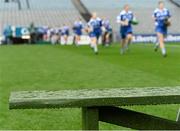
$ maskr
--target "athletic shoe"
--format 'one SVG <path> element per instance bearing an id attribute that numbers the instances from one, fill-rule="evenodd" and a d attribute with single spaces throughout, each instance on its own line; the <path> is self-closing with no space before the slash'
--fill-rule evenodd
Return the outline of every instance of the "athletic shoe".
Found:
<path id="1" fill-rule="evenodd" d="M 163 57 L 166 58 L 167 56 L 167 54 L 164 54 Z"/>
<path id="2" fill-rule="evenodd" d="M 155 53 L 156 52 L 158 51 L 158 47 L 157 45 L 154 49 Z"/>

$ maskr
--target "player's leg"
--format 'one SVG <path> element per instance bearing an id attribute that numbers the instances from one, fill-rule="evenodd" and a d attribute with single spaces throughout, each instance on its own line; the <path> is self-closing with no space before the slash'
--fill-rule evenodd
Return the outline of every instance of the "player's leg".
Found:
<path id="1" fill-rule="evenodd" d="M 110 42 L 110 35 L 107 31 L 105 38 L 106 40 L 105 44 L 106 42 L 106 46 L 109 46 Z"/>
<path id="2" fill-rule="evenodd" d="M 102 46 L 105 46 L 106 44 L 106 32 L 103 32 L 102 35 Z"/>
<path id="3" fill-rule="evenodd" d="M 77 46 L 81 40 L 81 35 L 78 35 L 77 40 Z"/>
<path id="4" fill-rule="evenodd" d="M 96 37 L 91 37 L 91 44 L 95 54 L 98 54 L 97 39 Z"/>
<path id="5" fill-rule="evenodd" d="M 158 32 L 157 34 L 159 42 L 160 47 L 162 52 L 162 55 L 166 57 L 166 55 L 167 57 L 166 50 L 164 42 L 164 35 L 162 33 Z"/>
<path id="6" fill-rule="evenodd" d="M 80 40 L 80 36 L 78 35 L 76 35 L 75 38 L 75 43 L 77 46 Z"/>
<path id="7" fill-rule="evenodd" d="M 77 45 L 77 34 L 75 34 L 74 39 L 74 44 Z"/>
<path id="8" fill-rule="evenodd" d="M 121 43 L 121 47 L 120 52 L 122 55 L 125 53 L 126 39 L 127 38 L 122 37 Z"/>
<path id="9" fill-rule="evenodd" d="M 67 42 L 67 36 L 66 35 L 62 36 L 64 37 L 64 43 L 66 46 Z"/>
<path id="10" fill-rule="evenodd" d="M 62 38 L 61 37 L 63 36 L 59 35 L 59 43 L 61 46 L 61 40 Z"/>
<path id="11" fill-rule="evenodd" d="M 95 53 L 98 54 L 98 45 L 100 41 L 99 40 L 103 38 L 101 37 L 103 37 L 101 32 L 97 32 L 99 33 L 96 33 L 96 42 L 95 46 L 96 44 L 95 49 Z M 101 40 L 101 42 L 102 42 L 102 41 Z"/>
<path id="12" fill-rule="evenodd" d="M 128 50 L 131 43 L 132 43 L 133 37 L 132 33 L 129 33 L 127 36 L 127 37 L 126 41 L 127 39 L 126 44 L 126 50 Z"/>
<path id="13" fill-rule="evenodd" d="M 68 42 L 68 35 L 65 35 L 65 43 L 67 46 Z"/>
<path id="14" fill-rule="evenodd" d="M 127 40 L 127 36 L 128 34 L 126 30 L 122 30 L 120 31 L 121 37 L 121 46 L 120 53 L 123 55 L 125 53 Z"/>
<path id="15" fill-rule="evenodd" d="M 94 42 L 93 38 L 95 37 L 93 32 L 89 32 L 90 44 L 91 49 L 94 49 Z"/>
<path id="16" fill-rule="evenodd" d="M 57 35 L 58 37 L 58 44 L 61 44 L 60 39 L 61 39 L 59 34 Z"/>
<path id="17" fill-rule="evenodd" d="M 157 36 L 156 38 L 154 50 L 156 53 L 158 51 L 159 47 L 159 41 Z"/>

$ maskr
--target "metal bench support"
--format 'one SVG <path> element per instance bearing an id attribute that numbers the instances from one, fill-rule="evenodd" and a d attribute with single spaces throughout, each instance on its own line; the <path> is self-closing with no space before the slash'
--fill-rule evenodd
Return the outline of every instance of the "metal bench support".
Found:
<path id="1" fill-rule="evenodd" d="M 82 122 L 83 130 L 98 130 L 99 128 L 99 121 L 105 122 L 107 123 L 116 125 L 133 129 L 142 130 L 178 130 L 180 129 L 180 125 L 179 122 L 169 120 L 154 116 L 138 112 L 120 108 L 115 107 L 111 107 L 107 106 L 109 107 L 91 107 L 83 108 L 82 111 Z"/>
<path id="2" fill-rule="evenodd" d="M 98 108 L 94 107 L 87 107 L 85 108 L 86 107 L 82 108 L 82 129 L 85 130 L 98 130 L 99 128 L 99 113 Z"/>
<path id="3" fill-rule="evenodd" d="M 100 121 L 116 125 L 133 129 L 142 130 L 180 130 L 180 110 L 177 116 L 177 120 L 175 121 L 170 120 L 130 110 L 121 108 L 117 108 L 119 107 L 144 105 L 152 105 L 175 104 L 180 104 L 180 87 L 148 87 L 144 88 L 133 88 L 99 89 L 94 89 L 72 90 L 50 91 L 28 91 L 12 92 L 9 101 L 9 109 L 43 109 L 66 108 L 82 108 L 82 124 L 83 130 L 99 130 L 99 121 Z"/>
<path id="4" fill-rule="evenodd" d="M 177 121 L 180 125 L 180 110 L 179 108 L 178 113 L 176 119 L 176 123 Z"/>

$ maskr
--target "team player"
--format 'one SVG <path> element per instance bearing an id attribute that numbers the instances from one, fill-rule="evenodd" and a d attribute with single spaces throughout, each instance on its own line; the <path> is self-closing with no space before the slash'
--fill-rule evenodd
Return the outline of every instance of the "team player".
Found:
<path id="1" fill-rule="evenodd" d="M 83 28 L 83 23 L 80 17 L 78 20 L 74 22 L 73 30 L 75 35 L 75 44 L 78 45 L 78 44 L 81 39 L 82 31 L 84 27 Z"/>
<path id="2" fill-rule="evenodd" d="M 110 39 L 112 36 L 112 28 L 110 24 L 110 21 L 109 20 L 104 18 L 102 22 L 103 30 L 103 45 L 108 46 L 110 45 L 111 40 Z"/>
<path id="3" fill-rule="evenodd" d="M 94 51 L 95 54 L 98 54 L 98 41 L 102 33 L 102 28 L 101 30 L 102 25 L 102 21 L 99 17 L 98 18 L 96 13 L 93 13 L 91 18 L 89 22 L 88 23 L 88 30 L 91 41 L 91 47 Z"/>
<path id="4" fill-rule="evenodd" d="M 121 54 L 124 54 L 126 50 L 127 50 L 129 45 L 131 44 L 133 37 L 133 33 L 132 22 L 135 17 L 134 16 L 133 12 L 129 10 L 130 8 L 131 7 L 127 4 L 128 5 L 125 5 L 123 10 L 122 10 L 117 18 L 117 23 L 121 24 L 120 25 L 120 32 L 122 41 L 121 44 L 121 51 L 120 49 Z"/>
<path id="5" fill-rule="evenodd" d="M 169 10 L 164 7 L 164 2 L 160 1 L 158 6 L 159 6 L 154 12 L 153 16 L 155 23 L 155 30 L 157 34 L 157 42 L 155 47 L 155 51 L 157 51 L 160 46 L 162 53 L 162 54 L 165 58 L 167 55 L 166 50 L 164 42 L 165 37 L 167 36 L 168 26 L 170 26 L 170 18 L 171 16 Z"/>
<path id="6" fill-rule="evenodd" d="M 54 46 L 54 44 L 58 44 L 61 43 L 61 37 L 60 39 L 61 35 L 60 36 L 61 32 L 61 29 L 57 27 L 53 29 L 53 33 L 51 37 L 51 42 Z"/>
<path id="7" fill-rule="evenodd" d="M 69 31 L 69 27 L 65 24 L 63 24 L 63 27 L 61 29 L 61 35 L 63 38 L 65 46 L 66 45 L 68 41 Z"/>

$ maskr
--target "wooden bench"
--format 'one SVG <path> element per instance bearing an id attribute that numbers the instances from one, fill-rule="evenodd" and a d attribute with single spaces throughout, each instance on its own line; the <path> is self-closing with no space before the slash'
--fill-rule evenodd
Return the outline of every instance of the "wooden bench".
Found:
<path id="1" fill-rule="evenodd" d="M 148 130 L 154 130 L 152 129 L 160 130 L 164 129 L 169 130 L 176 130 L 180 129 L 180 118 L 178 113 L 176 121 L 169 120 L 150 115 L 122 108 L 123 106 L 144 105 L 151 105 L 174 104 L 180 104 L 180 87 L 166 87 L 162 88 L 131 88 L 109 89 L 105 89 L 99 90 L 94 89 L 90 90 L 89 89 L 79 90 L 73 90 L 51 91 L 30 91 L 12 92 L 9 101 L 9 109 L 35 109 L 52 108 L 50 109 L 59 108 L 82 108 L 82 125 L 83 130 L 99 130 L 99 121 L 105 122 L 129 128 L 141 130 L 141 129 Z"/>

